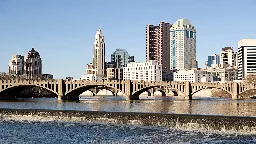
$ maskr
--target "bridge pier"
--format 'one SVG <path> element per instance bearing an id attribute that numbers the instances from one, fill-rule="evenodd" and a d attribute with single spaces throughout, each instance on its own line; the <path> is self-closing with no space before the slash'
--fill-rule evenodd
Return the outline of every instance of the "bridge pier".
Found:
<path id="1" fill-rule="evenodd" d="M 233 81 L 232 94 L 232 98 L 233 100 L 237 100 L 238 98 L 238 83 L 234 82 Z"/>
<path id="2" fill-rule="evenodd" d="M 187 99 L 192 100 L 192 96 L 191 92 L 192 90 L 191 89 L 191 85 L 189 81 L 186 81 L 185 84 L 185 99 Z"/>
<path id="3" fill-rule="evenodd" d="M 65 84 L 63 80 L 64 79 L 59 79 L 58 82 L 58 101 L 62 101 L 63 100 L 64 92 L 65 94 L 64 90 L 64 87 L 62 86 L 66 86 L 63 84 Z"/>
<path id="4" fill-rule="evenodd" d="M 78 101 L 79 100 L 79 96 L 72 96 L 68 95 L 70 96 L 63 96 L 61 97 L 61 101 L 65 100 L 64 101 L 66 100 L 69 101 Z"/>
<path id="5" fill-rule="evenodd" d="M 132 100 L 139 100 L 139 96 L 126 96 L 126 100 L 129 100 L 127 101 Z"/>
<path id="6" fill-rule="evenodd" d="M 58 95 L 58 101 L 62 101 L 62 96 L 60 95 Z"/>

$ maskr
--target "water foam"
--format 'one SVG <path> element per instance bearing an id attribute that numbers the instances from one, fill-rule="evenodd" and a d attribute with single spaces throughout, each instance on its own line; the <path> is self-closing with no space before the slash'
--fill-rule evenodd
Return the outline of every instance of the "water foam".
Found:
<path id="1" fill-rule="evenodd" d="M 124 113 L 102 112 L 90 112 L 68 111 L 44 110 L 0 110 L 0 120 L 3 121 L 31 122 L 55 122 L 82 123 L 117 124 L 131 125 L 154 126 L 167 127 L 171 129 L 183 130 L 190 131 L 204 131 L 222 133 L 252 134 L 256 134 L 256 118 L 231 117 L 217 116 L 199 116 L 187 115 L 165 114 L 157 114 L 135 113 Z"/>

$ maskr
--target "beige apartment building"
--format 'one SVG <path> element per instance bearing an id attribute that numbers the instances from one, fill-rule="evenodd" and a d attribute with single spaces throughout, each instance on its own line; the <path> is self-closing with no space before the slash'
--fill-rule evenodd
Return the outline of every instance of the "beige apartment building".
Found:
<path id="1" fill-rule="evenodd" d="M 162 66 L 163 71 L 169 71 L 170 69 L 170 31 L 171 25 L 170 23 L 160 22 L 158 26 L 150 25 L 146 25 L 146 61 L 148 62 L 151 60 L 157 60 Z"/>

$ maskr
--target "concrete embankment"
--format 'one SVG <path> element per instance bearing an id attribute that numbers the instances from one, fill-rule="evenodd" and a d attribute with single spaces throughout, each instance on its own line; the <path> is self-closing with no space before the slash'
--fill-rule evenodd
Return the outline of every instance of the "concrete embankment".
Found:
<path id="1" fill-rule="evenodd" d="M 49 110 L 27 109 L 0 109 L 0 119 L 3 120 L 26 121 L 45 121 L 68 122 L 79 122 L 94 123 L 117 124 L 137 125 L 150 126 L 161 126 L 179 129 L 186 130 L 193 130 L 214 131 L 231 132 L 252 134 L 256 134 L 256 117 L 244 117 L 224 116 L 202 115 L 171 114 L 147 113 L 121 112 L 113 112 L 91 111 L 84 111 L 62 110 Z"/>

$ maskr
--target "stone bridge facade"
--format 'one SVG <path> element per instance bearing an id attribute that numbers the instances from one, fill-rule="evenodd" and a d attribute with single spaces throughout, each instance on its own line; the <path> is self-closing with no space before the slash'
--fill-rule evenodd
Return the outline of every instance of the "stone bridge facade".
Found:
<path id="1" fill-rule="evenodd" d="M 139 99 L 139 95 L 146 91 L 150 92 L 154 88 L 163 93 L 161 95 L 166 95 L 167 93 L 172 92 L 177 95 L 182 95 L 188 99 L 192 99 L 193 95 L 198 92 L 205 89 L 219 89 L 226 93 L 228 93 L 232 99 L 238 99 L 247 98 L 243 95 L 249 93 L 251 94 L 256 93 L 256 85 L 246 85 L 242 83 L 231 82 L 221 83 L 199 83 L 166 81 L 158 82 L 137 81 L 125 80 L 99 80 L 95 81 L 77 80 L 72 81 L 59 79 L 59 80 L 38 81 L 26 80 L 28 81 L 14 80 L 0 80 L 0 99 L 10 99 L 17 98 L 21 92 L 29 88 L 36 87 L 40 87 L 49 91 L 56 95 L 58 98 L 58 100 L 79 100 L 79 95 L 88 90 L 92 91 L 93 88 L 99 88 L 106 89 L 110 91 L 115 95 L 120 92 L 126 96 L 126 100 L 135 100 Z M 253 90 L 253 93 L 249 92 Z"/>

